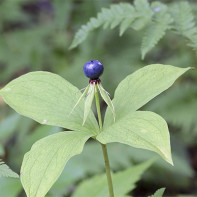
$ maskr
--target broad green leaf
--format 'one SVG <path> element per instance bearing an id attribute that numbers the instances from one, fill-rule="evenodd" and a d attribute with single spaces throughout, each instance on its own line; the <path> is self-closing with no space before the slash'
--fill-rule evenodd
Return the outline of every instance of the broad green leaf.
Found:
<path id="1" fill-rule="evenodd" d="M 123 196 L 135 188 L 135 183 L 139 180 L 141 176 L 148 167 L 152 164 L 153 160 L 148 161 L 136 166 L 133 166 L 121 172 L 116 173 L 112 174 L 112 178 L 114 190 L 114 194 L 118 197 Z M 107 197 L 109 196 L 107 180 L 105 173 L 101 175 L 98 175 L 91 178 L 82 182 L 77 188 L 72 197 L 85 197 L 89 196 L 94 197 Z"/>
<path id="2" fill-rule="evenodd" d="M 91 109 L 92 103 L 94 98 L 95 90 L 95 85 L 90 85 L 89 90 L 87 94 L 87 96 L 85 100 L 84 115 L 83 121 L 83 125 L 85 124 L 86 120 Z"/>
<path id="3" fill-rule="evenodd" d="M 162 197 L 165 190 L 165 188 L 160 188 L 162 189 L 159 189 L 154 193 L 155 194 L 148 197 Z"/>
<path id="4" fill-rule="evenodd" d="M 118 86 L 115 92 L 113 102 L 116 113 L 116 121 L 127 115 L 128 113 L 136 111 L 152 99 L 170 87 L 174 82 L 177 78 L 191 68 L 180 68 L 168 65 L 154 64 L 152 65 L 146 66 L 142 68 L 130 75 L 125 78 Z M 107 112 L 105 117 L 104 128 L 108 126 L 113 123 L 113 118 L 112 118 L 108 107 Z"/>
<path id="5" fill-rule="evenodd" d="M 96 86 L 98 87 L 98 88 L 101 95 L 101 96 L 108 106 L 112 112 L 114 119 L 115 122 L 115 116 L 116 116 L 114 107 L 112 102 L 108 94 L 108 92 L 106 92 L 106 91 L 102 86 L 101 84 Z"/>
<path id="6" fill-rule="evenodd" d="M 77 102 L 81 95 L 80 91 L 74 86 L 64 79 L 58 75 L 47 72 L 31 72 L 20 77 L 12 81 L 7 85 L 0 91 L 0 95 L 4 98 L 5 102 L 8 104 L 19 113 L 23 115 L 31 118 L 37 121 L 42 124 L 46 124 L 51 125 L 67 128 L 72 130 L 83 131 L 96 134 L 99 131 L 97 122 L 92 112 L 88 117 L 85 125 L 82 126 L 83 119 L 84 103 L 82 100 L 79 104 L 71 114 L 70 113 Z"/>
<path id="7" fill-rule="evenodd" d="M 0 177 L 6 177 L 19 178 L 18 174 L 14 172 L 3 162 L 2 161 L 1 159 L 0 162 Z"/>
<path id="8" fill-rule="evenodd" d="M 44 138 L 38 141 L 34 144 L 29 152 L 25 154 L 22 165 L 21 170 L 21 181 L 26 193 L 28 197 L 44 197 L 49 190 L 53 184 L 58 178 L 63 170 L 65 165 L 70 158 L 75 155 L 79 154 L 82 150 L 85 143 L 91 135 L 84 132 L 72 132 L 61 132 Z"/>
<path id="9" fill-rule="evenodd" d="M 132 112 L 128 114 L 122 118 L 118 120 L 112 125 L 104 129 L 104 131 L 97 136 L 97 140 L 104 144 L 114 142 L 118 142 L 126 144 L 137 148 L 141 148 L 153 151 L 159 154 L 162 158 L 168 162 L 173 165 L 171 155 L 170 140 L 168 128 L 167 124 L 163 118 L 156 114 L 152 112 L 144 111 L 138 111 L 136 112 Z"/>

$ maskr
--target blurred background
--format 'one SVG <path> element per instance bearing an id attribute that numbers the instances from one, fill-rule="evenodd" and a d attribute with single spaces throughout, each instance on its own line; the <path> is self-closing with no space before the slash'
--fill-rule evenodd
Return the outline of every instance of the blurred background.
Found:
<path id="1" fill-rule="evenodd" d="M 127 30 L 123 36 L 119 37 L 119 29 L 112 30 L 100 28 L 91 33 L 83 44 L 72 50 L 68 50 L 75 34 L 79 28 L 104 7 L 108 8 L 111 3 L 128 2 L 132 3 L 134 1 L 101 0 L 4 0 L 0 0 L 0 89 L 12 79 L 31 71 L 49 71 L 60 75 L 76 86 L 81 89 L 87 86 L 88 80 L 84 75 L 82 70 L 84 63 L 91 59 L 97 59 L 103 63 L 105 70 L 101 78 L 103 85 L 113 98 L 114 91 L 120 81 L 136 70 L 146 65 L 156 63 L 168 64 L 180 67 L 197 66 L 197 56 L 182 37 L 169 32 L 147 56 L 145 60 L 141 60 L 140 48 L 143 31 Z M 154 193 L 157 188 L 166 187 L 165 196 L 197 196 L 197 84 L 197 73 L 194 69 L 183 76 L 168 90 L 145 106 L 142 110 L 150 110 L 159 114 L 168 122 L 171 137 L 172 151 L 175 166 L 173 167 L 159 159 L 153 165 L 144 175 L 134 191 L 132 191 L 132 196 L 146 196 Z M 0 96 L 0 158 L 8 164 L 11 169 L 19 173 L 24 154 L 29 150 L 34 142 L 43 137 L 62 130 L 61 128 L 40 125 L 32 120 L 21 116 L 6 105 Z M 71 159 L 67 165 L 61 176 L 49 192 L 48 197 L 69 197 L 75 189 L 80 181 L 99 173 L 104 172 L 104 164 L 100 145 L 90 140 L 86 145 L 82 154 Z M 110 162 L 113 170 L 118 171 L 152 158 L 156 154 L 143 150 L 135 149 L 125 145 L 117 144 L 109 144 L 109 152 Z M 0 197 L 21 197 L 26 196 L 18 179 L 11 178 L 0 178 Z M 197 15 L 197 1 L 189 1 L 195 15 Z M 102 102 L 102 111 L 104 115 L 106 106 Z M 162 2 L 170 4 L 171 0 Z"/>

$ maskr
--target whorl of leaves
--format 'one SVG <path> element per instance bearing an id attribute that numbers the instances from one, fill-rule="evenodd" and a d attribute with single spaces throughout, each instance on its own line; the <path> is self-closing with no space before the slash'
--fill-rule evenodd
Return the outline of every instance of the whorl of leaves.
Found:
<path id="1" fill-rule="evenodd" d="M 118 26 L 120 27 L 120 31 L 119 35 L 122 36 L 125 31 L 129 28 L 132 28 L 137 31 L 140 30 L 145 29 L 144 37 L 142 39 L 141 51 L 142 55 L 142 59 L 144 59 L 145 55 L 162 39 L 165 34 L 167 30 L 171 30 L 178 34 L 182 35 L 184 37 L 189 41 L 188 45 L 192 47 L 195 50 L 197 50 L 197 29 L 192 12 L 190 6 L 188 2 L 180 2 L 172 4 L 168 6 L 162 3 L 158 2 L 154 2 L 150 4 L 147 0 L 135 0 L 133 4 L 125 3 L 113 4 L 108 8 L 104 8 L 98 13 L 96 17 L 90 19 L 88 23 L 82 26 L 76 34 L 72 43 L 70 49 L 74 48 L 83 42 L 87 37 L 90 32 L 98 28 L 103 26 L 104 29 L 109 28 L 113 29 Z"/>

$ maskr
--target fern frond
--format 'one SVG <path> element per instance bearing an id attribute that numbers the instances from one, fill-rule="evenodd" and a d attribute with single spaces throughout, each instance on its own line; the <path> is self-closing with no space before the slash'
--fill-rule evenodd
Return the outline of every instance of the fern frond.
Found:
<path id="1" fill-rule="evenodd" d="M 180 34 L 190 40 L 191 43 L 188 45 L 192 47 L 197 51 L 197 29 L 196 25 L 194 21 L 194 16 L 192 12 L 191 8 L 188 2 L 181 2 L 173 5 L 171 9 L 172 16 L 174 17 L 174 27 L 176 31 L 176 33 Z"/>
<path id="2" fill-rule="evenodd" d="M 70 47 L 70 49 L 74 48 L 84 41 L 90 32 L 95 29 L 101 26 L 102 26 L 105 28 L 109 27 L 110 25 L 110 28 L 114 28 L 117 26 L 126 19 L 131 18 L 135 18 L 136 16 L 135 11 L 132 5 L 127 3 L 119 3 L 121 4 L 117 4 L 111 5 L 109 9 L 103 8 L 100 13 L 98 13 L 96 18 L 91 18 L 87 24 L 82 26 L 76 34 L 72 43 Z"/>
<path id="3" fill-rule="evenodd" d="M 145 55 L 154 47 L 165 34 L 168 29 L 174 29 L 176 33 L 181 35 L 185 37 L 189 41 L 188 45 L 194 49 L 197 53 L 197 27 L 192 13 L 191 8 L 188 2 L 183 2 L 175 3 L 171 5 L 167 6 L 162 3 L 158 2 L 153 2 L 150 7 L 148 0 L 134 0 L 133 5 L 126 3 L 112 4 L 109 9 L 104 8 L 99 12 L 95 18 L 91 18 L 87 24 L 82 26 L 76 34 L 72 43 L 70 49 L 74 48 L 84 41 L 88 35 L 91 31 L 102 26 L 105 30 L 105 28 L 110 28 L 112 29 L 120 25 L 120 31 L 119 35 L 122 36 L 125 31 L 130 27 L 136 30 L 140 30 L 146 27 L 145 32 L 143 39 L 141 48 L 142 54 L 142 59 L 144 59 Z"/>
<path id="4" fill-rule="evenodd" d="M 188 37 L 193 35 L 197 32 L 196 31 L 194 20 L 194 14 L 193 16 L 192 11 L 188 2 L 181 2 L 173 5 L 171 9 L 172 16 L 174 17 L 174 26 L 177 31 L 178 32 L 183 35 Z"/>
<path id="5" fill-rule="evenodd" d="M 90 32 L 95 29 L 99 27 L 103 26 L 104 29 L 110 27 L 111 29 L 116 27 L 120 24 L 120 37 L 130 26 L 137 30 L 141 29 L 145 26 L 146 26 L 148 22 L 150 22 L 153 13 L 147 0 L 135 0 L 134 3 L 134 8 L 131 4 L 127 3 L 114 4 L 109 7 L 111 8 L 103 8 L 100 13 L 97 14 L 97 17 L 93 18 L 91 18 L 87 24 L 82 26 L 76 34 L 72 43 L 70 47 L 70 49 L 74 48 L 84 41 Z"/>
<path id="6" fill-rule="evenodd" d="M 143 29 L 146 25 L 150 22 L 153 15 L 153 11 L 152 11 L 148 1 L 146 0 L 135 0 L 134 2 L 135 10 L 136 8 L 138 18 L 136 19 L 132 25 L 132 28 L 138 31 L 139 30 Z"/>
<path id="7" fill-rule="evenodd" d="M 4 162 L 3 163 L 1 159 L 0 161 L 0 177 L 6 177 L 19 178 L 18 174 L 17 174 L 10 169 Z"/>
<path id="8" fill-rule="evenodd" d="M 158 43 L 160 39 L 164 36 L 167 29 L 170 29 L 170 25 L 172 22 L 173 21 L 170 15 L 167 11 L 167 6 L 166 6 L 163 4 L 158 2 L 154 2 L 151 6 L 155 13 L 154 18 L 154 20 L 149 26 L 146 30 L 144 36 L 142 40 L 141 51 L 142 55 L 142 59 L 144 59 L 145 55 Z"/>

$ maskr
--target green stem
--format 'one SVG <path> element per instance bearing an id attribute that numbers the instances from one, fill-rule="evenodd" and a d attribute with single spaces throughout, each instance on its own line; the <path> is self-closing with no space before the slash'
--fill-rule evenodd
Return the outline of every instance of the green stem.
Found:
<path id="1" fill-rule="evenodd" d="M 112 181 L 110 168 L 109 161 L 108 157 L 107 148 L 105 144 L 101 144 L 103 152 L 105 163 L 106 173 L 108 184 L 108 186 L 110 197 L 114 197 L 114 194 Z"/>
<path id="2" fill-rule="evenodd" d="M 108 156 L 107 149 L 106 145 L 101 143 L 103 154 L 105 162 L 106 173 L 108 184 L 108 186 L 110 197 L 114 197 L 113 187 L 111 175 L 109 160 Z M 96 102 L 96 106 L 97 110 L 98 118 L 100 130 L 102 133 L 103 129 L 102 121 L 101 116 L 100 105 L 99 98 L 98 89 L 96 86 L 95 98 Z"/>

